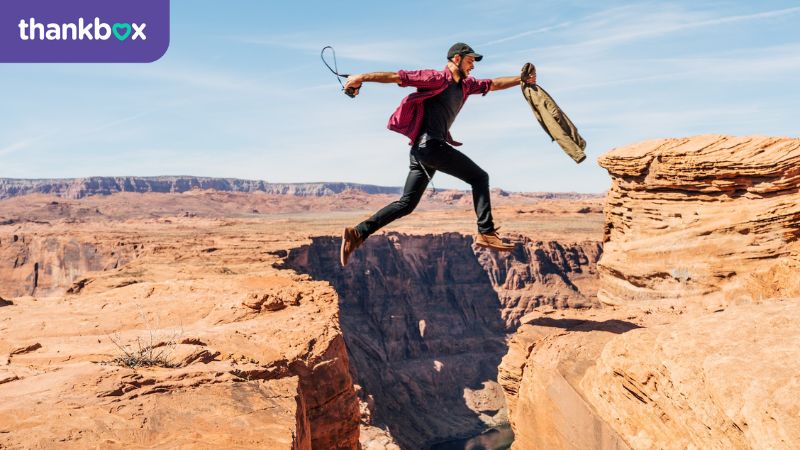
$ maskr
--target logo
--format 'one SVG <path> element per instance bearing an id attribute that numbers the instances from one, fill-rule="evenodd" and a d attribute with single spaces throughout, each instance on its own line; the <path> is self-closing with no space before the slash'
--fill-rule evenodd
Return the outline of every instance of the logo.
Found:
<path id="1" fill-rule="evenodd" d="M 152 62 L 164 55 L 169 45 L 169 0 L 5 0 L 0 3 L 0 62 Z"/>
<path id="2" fill-rule="evenodd" d="M 120 41 L 124 41 L 133 33 L 132 40 L 147 40 L 144 30 L 147 24 L 125 23 L 116 23 L 112 25 L 102 22 L 96 17 L 93 22 L 85 22 L 83 18 L 79 18 L 77 23 L 67 23 L 63 24 L 53 23 L 44 24 L 36 22 L 35 18 L 31 18 L 27 21 L 19 20 L 20 40 L 46 40 L 50 41 L 67 40 L 108 40 L 112 34 Z"/>

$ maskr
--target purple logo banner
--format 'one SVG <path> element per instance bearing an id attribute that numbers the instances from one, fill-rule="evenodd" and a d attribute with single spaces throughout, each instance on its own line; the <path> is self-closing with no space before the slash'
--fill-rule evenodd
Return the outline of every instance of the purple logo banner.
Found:
<path id="1" fill-rule="evenodd" d="M 55 63 L 96 63 L 109 62 L 146 63 L 158 60 L 166 53 L 170 41 L 169 0 L 0 0 L 0 63 L 27 63 L 32 62 Z"/>

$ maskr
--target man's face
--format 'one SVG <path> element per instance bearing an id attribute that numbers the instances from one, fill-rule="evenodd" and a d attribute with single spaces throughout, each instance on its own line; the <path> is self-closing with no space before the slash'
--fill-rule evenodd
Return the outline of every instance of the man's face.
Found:
<path id="1" fill-rule="evenodd" d="M 470 55 L 463 56 L 459 55 L 455 55 L 453 59 L 455 64 L 460 67 L 463 72 L 467 76 L 469 76 L 471 71 L 474 67 L 475 57 Z"/>

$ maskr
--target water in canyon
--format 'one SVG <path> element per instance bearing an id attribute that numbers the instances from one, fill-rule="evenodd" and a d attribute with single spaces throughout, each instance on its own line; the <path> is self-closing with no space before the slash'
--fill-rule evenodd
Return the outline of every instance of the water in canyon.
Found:
<path id="1" fill-rule="evenodd" d="M 430 450 L 506 450 L 510 448 L 514 438 L 514 434 L 509 425 L 494 428 L 479 435 L 473 437 L 445 442 L 433 445 Z"/>

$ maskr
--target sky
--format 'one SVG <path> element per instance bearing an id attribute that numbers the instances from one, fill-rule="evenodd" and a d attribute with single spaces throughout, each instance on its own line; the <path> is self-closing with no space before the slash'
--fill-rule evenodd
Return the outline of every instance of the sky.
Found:
<path id="1" fill-rule="evenodd" d="M 274 182 L 341 181 L 401 187 L 408 172 L 408 139 L 385 128 L 389 117 L 403 97 L 414 90 L 390 84 L 366 84 L 356 99 L 347 98 L 318 55 L 323 46 L 334 45 L 341 73 L 444 68 L 447 48 L 462 40 L 484 55 L 471 74 L 479 79 L 517 75 L 525 61 L 537 65 L 538 81 L 555 99 L 587 140 L 587 160 L 577 166 L 540 128 L 518 88 L 470 97 L 450 130 L 464 152 L 489 173 L 491 186 L 511 191 L 603 192 L 611 185 L 607 172 L 597 165 L 597 157 L 613 148 L 649 139 L 707 134 L 797 136 L 800 68 L 800 4 L 795 1 L 517 1 L 294 2 L 177 0 L 171 1 L 171 45 L 164 58 L 152 64 L 0 64 L 0 178 L 186 175 L 259 179 Z M 466 184 L 442 173 L 433 178 L 437 188 L 468 189 Z"/>

